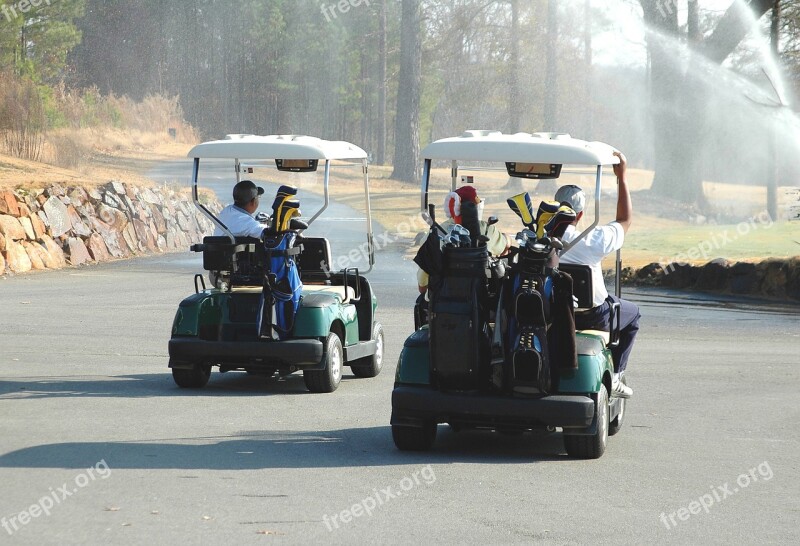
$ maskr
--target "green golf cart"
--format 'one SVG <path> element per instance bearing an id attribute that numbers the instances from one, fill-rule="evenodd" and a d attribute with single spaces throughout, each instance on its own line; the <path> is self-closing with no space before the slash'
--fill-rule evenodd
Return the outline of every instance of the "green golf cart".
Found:
<path id="1" fill-rule="evenodd" d="M 374 266 L 374 249 L 371 219 L 367 153 L 353 144 L 292 135 L 261 136 L 232 134 L 223 140 L 208 142 L 195 146 L 188 155 L 193 159 L 192 186 L 195 206 L 217 226 L 223 235 L 207 237 L 190 249 L 203 255 L 203 268 L 208 271 L 214 286 L 206 287 L 204 275 L 195 275 L 195 293 L 181 302 L 174 319 L 169 347 L 169 363 L 175 383 L 182 388 L 202 388 L 208 383 L 213 366 L 221 372 L 242 371 L 258 376 L 287 375 L 301 370 L 307 387 L 310 392 L 325 393 L 336 391 L 346 365 L 356 377 L 373 378 L 381 372 L 384 343 L 383 328 L 375 318 L 377 297 L 365 276 Z M 198 197 L 198 179 L 202 165 L 217 163 L 228 159 L 237 184 L 245 172 L 250 179 L 263 169 L 287 179 L 306 180 L 322 168 L 324 200 L 320 209 L 304 221 L 285 215 L 271 219 L 261 237 L 237 237 Z M 355 166 L 363 171 L 367 239 L 361 244 L 369 263 L 364 271 L 354 267 L 335 270 L 329 239 L 303 235 L 328 207 L 331 170 Z M 297 213 L 296 188 L 284 184 L 278 191 L 275 210 Z M 288 300 L 281 295 L 286 292 L 283 276 L 293 281 Z"/>
<path id="2" fill-rule="evenodd" d="M 618 308 L 612 309 L 612 332 L 576 331 L 569 315 L 592 307 L 592 276 L 589 266 L 558 264 L 558 256 L 566 254 L 599 223 L 603 167 L 618 163 L 611 146 L 574 139 L 568 135 L 547 133 L 507 135 L 491 131 L 468 131 L 463 136 L 436 141 L 423 149 L 422 211 L 431 227 L 422 265 L 430 270 L 429 300 L 426 313 L 415 310 L 416 331 L 406 339 L 399 359 L 393 393 L 391 424 L 394 442 L 400 450 L 428 450 L 433 446 L 439 423 L 448 423 L 452 430 L 483 429 L 514 435 L 535 429 L 562 430 L 566 452 L 576 458 L 599 458 L 605 451 L 608 436 L 618 433 L 625 415 L 625 399 L 609 397 L 614 370 L 610 350 L 619 338 Z M 436 164 L 439 179 L 450 173 L 449 191 L 456 191 L 460 172 L 475 172 L 475 179 L 490 180 L 492 170 L 503 185 L 510 179 L 518 189 L 527 180 L 555 180 L 568 172 L 568 166 L 595 180 L 593 223 L 568 245 L 555 234 L 575 219 L 575 212 L 557 203 L 543 203 L 537 215 L 527 191 L 508 200 L 509 207 L 522 219 L 523 226 L 508 256 L 501 259 L 487 255 L 483 236 L 456 224 L 449 233 L 437 223 L 429 194 Z M 464 226 L 468 225 L 465 205 L 461 204 Z M 473 183 L 473 176 L 463 176 L 462 183 Z M 459 240 L 467 230 L 467 240 L 466 246 Z M 498 220 L 490 217 L 487 226 Z"/>

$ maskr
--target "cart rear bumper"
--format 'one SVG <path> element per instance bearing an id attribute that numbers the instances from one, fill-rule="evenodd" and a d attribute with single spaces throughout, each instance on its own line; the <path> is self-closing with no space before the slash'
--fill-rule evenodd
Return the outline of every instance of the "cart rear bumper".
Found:
<path id="1" fill-rule="evenodd" d="M 191 367 L 198 361 L 209 362 L 213 364 L 228 363 L 240 363 L 244 364 L 259 360 L 267 361 L 270 365 L 277 366 L 284 365 L 304 369 L 321 368 L 324 349 L 323 343 L 316 339 L 299 339 L 280 341 L 248 342 L 233 342 L 209 341 L 191 337 L 170 339 L 169 344 L 170 367 Z"/>
<path id="2" fill-rule="evenodd" d="M 467 393 L 444 393 L 428 387 L 400 385 L 394 388 L 392 396 L 392 413 L 391 424 L 405 426 L 421 426 L 424 422 L 433 420 L 439 423 L 463 423 L 478 426 L 499 426 L 497 425 L 532 427 L 548 426 L 576 428 L 584 428 L 592 425 L 595 412 L 595 401 L 587 395 L 552 395 L 539 398 L 519 398 Z"/>

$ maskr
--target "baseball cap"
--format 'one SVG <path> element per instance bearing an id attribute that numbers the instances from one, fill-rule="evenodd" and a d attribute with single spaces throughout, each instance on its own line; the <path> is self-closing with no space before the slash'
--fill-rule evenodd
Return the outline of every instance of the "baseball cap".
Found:
<path id="1" fill-rule="evenodd" d="M 455 191 L 456 195 L 457 193 L 463 202 L 467 202 L 480 203 L 477 192 L 473 186 L 462 186 Z"/>
<path id="2" fill-rule="evenodd" d="M 256 197 L 264 194 L 264 189 L 255 185 L 252 181 L 245 180 L 236 184 L 233 189 L 233 194 L 234 202 L 240 204 L 246 204 Z"/>
<path id="3" fill-rule="evenodd" d="M 558 189 L 555 195 L 554 199 L 560 203 L 564 203 L 568 205 L 577 213 L 584 211 L 586 200 L 585 192 L 579 187 L 575 185 L 565 185 Z"/>

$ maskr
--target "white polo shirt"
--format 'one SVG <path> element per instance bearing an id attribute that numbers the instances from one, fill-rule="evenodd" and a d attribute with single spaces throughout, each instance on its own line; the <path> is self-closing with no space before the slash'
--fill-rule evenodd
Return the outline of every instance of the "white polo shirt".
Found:
<path id="1" fill-rule="evenodd" d="M 602 305 L 608 296 L 602 272 L 601 261 L 608 255 L 622 248 L 624 242 L 625 234 L 623 226 L 615 221 L 607 225 L 596 227 L 588 235 L 567 252 L 560 257 L 560 263 L 570 264 L 587 265 L 591 267 L 592 273 L 593 295 L 593 303 L 595 307 Z M 561 240 L 565 243 L 569 243 L 578 237 L 580 233 L 575 226 L 569 226 Z"/>
<path id="2" fill-rule="evenodd" d="M 260 237 L 266 226 L 262 225 L 251 215 L 245 210 L 233 204 L 226 207 L 220 212 L 218 216 L 222 223 L 231 231 L 234 236 L 249 237 Z M 215 236 L 222 236 L 226 234 L 217 226 L 214 233 Z"/>

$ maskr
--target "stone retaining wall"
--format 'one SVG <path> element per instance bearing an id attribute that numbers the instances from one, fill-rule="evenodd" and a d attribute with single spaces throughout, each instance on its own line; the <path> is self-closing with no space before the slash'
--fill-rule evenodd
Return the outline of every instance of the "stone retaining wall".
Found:
<path id="1" fill-rule="evenodd" d="M 57 185 L 37 190 L 0 191 L 0 275 L 11 273 L 25 273 L 32 270 L 52 269 L 158 253 L 187 250 L 192 242 L 200 242 L 213 228 L 210 221 L 197 212 L 189 194 L 174 191 L 164 187 L 144 187 L 113 181 L 100 188 L 64 187 Z M 208 206 L 213 210 L 219 210 L 220 204 L 213 200 Z"/>
<path id="2" fill-rule="evenodd" d="M 623 280 L 626 284 L 652 286 L 746 295 L 754 295 L 800 302 L 800 257 L 788 259 L 769 259 L 758 263 L 732 262 L 719 258 L 701 266 L 673 263 L 667 265 L 652 263 L 638 270 L 626 269 L 623 273 Z"/>

